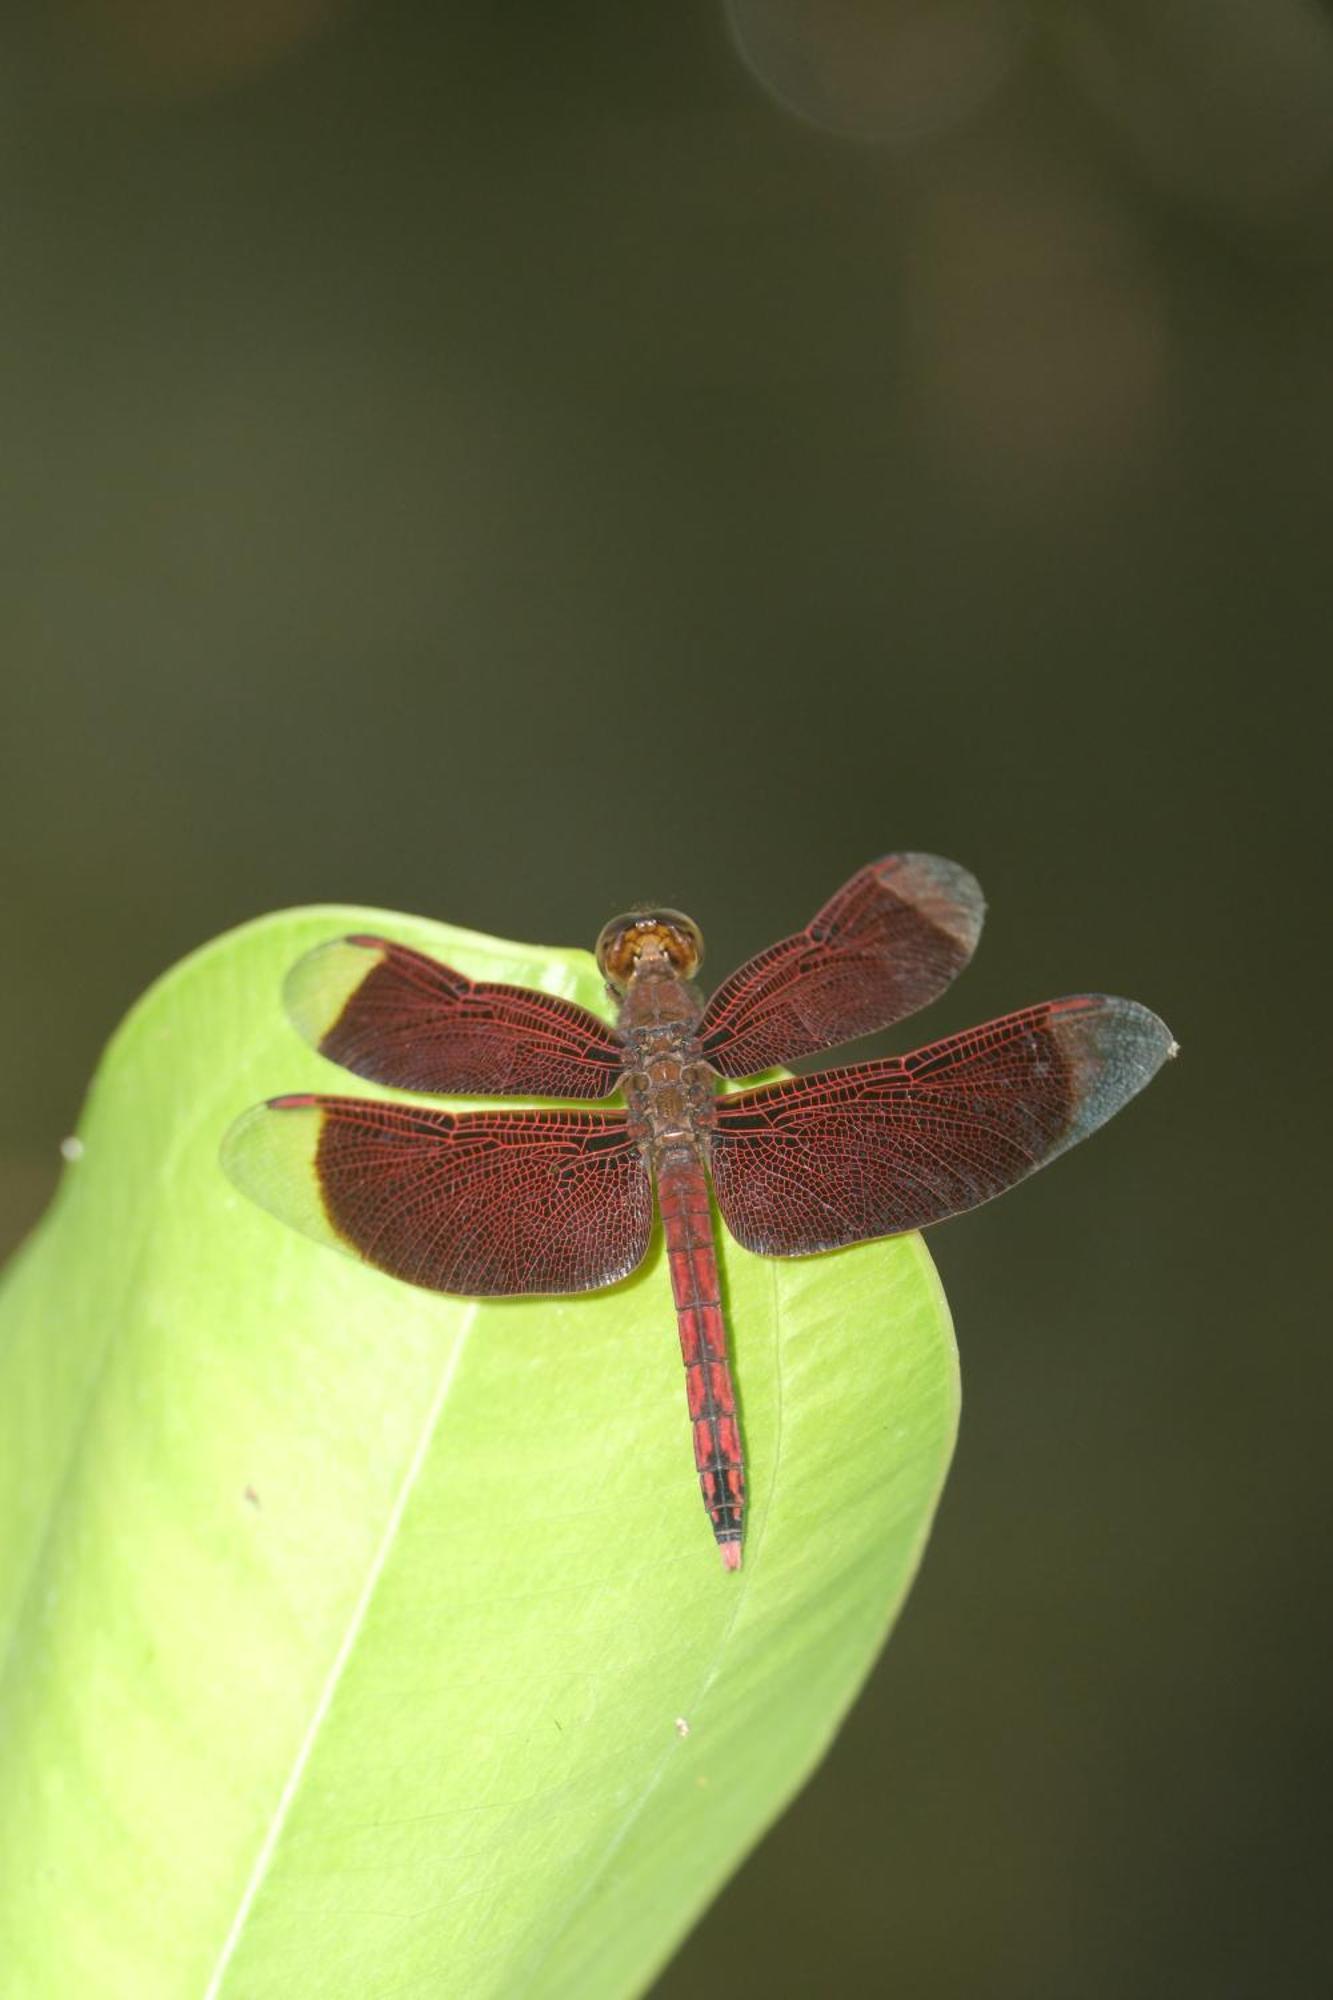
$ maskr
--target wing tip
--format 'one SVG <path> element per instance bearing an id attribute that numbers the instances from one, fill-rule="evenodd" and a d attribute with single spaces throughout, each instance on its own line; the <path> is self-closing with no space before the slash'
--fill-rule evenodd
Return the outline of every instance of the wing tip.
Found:
<path id="1" fill-rule="evenodd" d="M 1131 1031 L 1135 1039 L 1136 1052 L 1152 1074 L 1165 1062 L 1180 1054 L 1180 1045 L 1163 1019 L 1146 1004 L 1120 995 L 1101 993 L 1086 993 L 1073 996 L 1057 1005 L 1095 1010 L 1114 1022 L 1117 1029 Z"/>
<path id="2" fill-rule="evenodd" d="M 1090 1135 L 1145 1089 L 1162 1067 L 1179 1053 L 1179 1045 L 1169 1027 L 1154 1011 L 1142 1003 L 1117 995 L 1081 994 L 1055 1004 L 1069 1010 L 1074 1020 L 1087 1023 L 1087 1032 L 1075 1028 L 1075 1040 L 1069 1046 L 1081 1079 L 1068 1134 L 1060 1151 Z"/>
<path id="3" fill-rule="evenodd" d="M 312 1093 L 289 1093 L 249 1106 L 235 1118 L 222 1137 L 218 1153 L 220 1168 L 233 1187 L 268 1214 L 321 1245 L 347 1251 L 353 1248 L 339 1237 L 325 1208 L 314 1160 L 322 1121 L 285 1120 L 280 1114 L 289 1111 L 320 1111 L 329 1100 Z"/>
<path id="4" fill-rule="evenodd" d="M 985 896 L 975 875 L 964 865 L 945 857 L 925 852 L 907 851 L 884 855 L 872 865 L 877 877 L 889 886 L 894 875 L 912 877 L 913 899 L 924 902 L 922 890 L 944 903 L 952 915 L 963 920 L 961 925 L 940 922 L 945 910 L 931 912 L 927 903 L 925 913 L 971 954 L 979 939 L 986 911 Z"/>
<path id="5" fill-rule="evenodd" d="M 282 982 L 283 1004 L 289 1019 L 305 1040 L 319 1052 L 351 1000 L 374 969 L 366 964 L 366 957 L 386 953 L 390 948 L 388 941 L 370 934 L 356 933 L 329 938 L 302 954 L 289 968 Z"/>

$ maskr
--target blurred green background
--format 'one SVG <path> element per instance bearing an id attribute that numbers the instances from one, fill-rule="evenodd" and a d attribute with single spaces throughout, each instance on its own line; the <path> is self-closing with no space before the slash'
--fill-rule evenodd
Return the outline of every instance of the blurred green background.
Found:
<path id="1" fill-rule="evenodd" d="M 1024 11 L 982 0 L 448 6 L 317 0 L 73 0 L 14 13 L 0 32 L 1 812 L 7 939 L 0 993 L 0 1240 L 12 1244 L 39 1212 L 100 1045 L 137 993 L 192 945 L 265 909 L 326 897 L 422 911 L 519 939 L 590 943 L 605 916 L 644 896 L 685 906 L 705 927 L 713 976 L 799 923 L 860 862 L 895 846 L 935 849 L 973 867 L 992 902 L 977 964 L 903 1045 L 1049 994 L 1091 987 L 1134 994 L 1167 1016 L 1185 1054 L 1112 1129 L 1028 1188 L 933 1237 L 964 1350 L 965 1413 L 957 1470 L 905 1623 L 828 1762 L 660 1982 L 663 2000 L 769 1993 L 934 1996 L 1325 1995 L 1333 1979 L 1327 1936 L 1328 1349 L 1320 959 L 1323 955 L 1333 433 L 1333 23 L 1306 0 L 1116 0 Z"/>

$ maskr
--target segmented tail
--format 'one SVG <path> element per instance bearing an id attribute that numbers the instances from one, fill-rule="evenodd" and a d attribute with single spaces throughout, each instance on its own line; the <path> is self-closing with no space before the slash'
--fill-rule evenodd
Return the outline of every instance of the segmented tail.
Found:
<path id="1" fill-rule="evenodd" d="M 692 1153 L 664 1158 L 658 1169 L 658 1195 L 677 1316 L 700 1487 L 726 1569 L 740 1568 L 742 1527 L 745 1503 L 744 1466 L 727 1347 L 707 1179 L 701 1159 Z"/>

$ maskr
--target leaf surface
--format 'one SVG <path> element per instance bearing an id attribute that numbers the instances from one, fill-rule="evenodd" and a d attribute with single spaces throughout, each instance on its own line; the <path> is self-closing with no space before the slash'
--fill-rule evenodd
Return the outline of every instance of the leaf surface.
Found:
<path id="1" fill-rule="evenodd" d="M 345 930 L 388 933 L 479 976 L 538 986 L 604 1009 L 589 955 L 518 946 L 375 910 L 318 907 L 265 918 L 207 946 L 154 986 L 114 1038 L 88 1098 L 80 1157 L 0 1293 L 0 1936 L 7 1991 L 34 2000 L 84 1993 L 147 2000 L 364 2000 L 364 1996 L 604 1996 L 638 1992 L 818 1761 L 872 1664 L 914 1574 L 946 1471 L 958 1419 L 956 1359 L 944 1297 L 919 1237 L 796 1261 L 759 1260 L 721 1239 L 752 1502 L 742 1571 L 722 1571 L 697 1491 L 661 1240 L 636 1276 L 603 1295 L 479 1304 L 420 1293 L 311 1244 L 244 1201 L 217 1168 L 218 1142 L 233 1116 L 261 1096 L 319 1087 L 375 1095 L 301 1045 L 278 1005 L 282 976 L 302 951 Z"/>

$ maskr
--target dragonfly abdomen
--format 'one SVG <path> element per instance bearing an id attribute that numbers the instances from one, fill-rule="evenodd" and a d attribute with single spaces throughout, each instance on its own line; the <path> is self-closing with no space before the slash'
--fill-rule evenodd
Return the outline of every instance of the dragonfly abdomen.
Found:
<path id="1" fill-rule="evenodd" d="M 698 1151 L 684 1148 L 659 1159 L 657 1185 L 683 1360 L 696 1463 L 702 1495 L 725 1566 L 732 1571 L 740 1566 L 745 1496 L 743 1458 L 729 1361 L 707 1178 Z"/>

